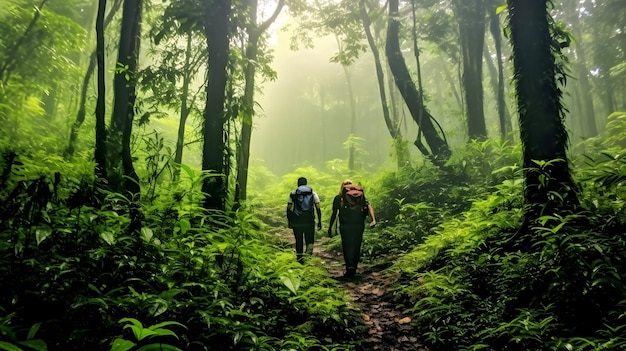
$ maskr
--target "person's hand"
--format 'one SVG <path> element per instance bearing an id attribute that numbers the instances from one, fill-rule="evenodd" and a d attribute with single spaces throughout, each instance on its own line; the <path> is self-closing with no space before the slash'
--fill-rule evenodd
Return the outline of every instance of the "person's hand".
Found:
<path id="1" fill-rule="evenodd" d="M 318 221 L 317 229 L 320 230 L 322 229 L 322 225 L 321 220 L 319 223 Z"/>
<path id="2" fill-rule="evenodd" d="M 376 220 L 372 220 L 372 221 L 369 226 L 371 228 L 375 227 L 376 223 L 377 223 Z"/>

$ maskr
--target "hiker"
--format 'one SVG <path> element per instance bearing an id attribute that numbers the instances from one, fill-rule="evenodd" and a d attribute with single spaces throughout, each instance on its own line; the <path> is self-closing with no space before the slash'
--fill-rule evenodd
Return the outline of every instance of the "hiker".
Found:
<path id="1" fill-rule="evenodd" d="M 322 229 L 320 201 L 318 194 L 313 191 L 307 184 L 307 178 L 301 177 L 297 181 L 298 187 L 290 193 L 287 205 L 287 211 L 288 226 L 293 229 L 295 240 L 297 259 L 298 263 L 303 263 L 304 255 L 304 246 L 306 243 L 306 255 L 312 255 L 315 235 L 315 217 L 314 212 L 316 212 L 318 221 L 317 226 L 318 231 Z"/>
<path id="2" fill-rule="evenodd" d="M 332 237 L 332 227 L 338 215 L 339 231 L 341 236 L 342 246 L 346 270 L 344 277 L 351 277 L 355 275 L 357 270 L 357 266 L 360 260 L 360 254 L 365 226 L 365 219 L 368 214 L 372 220 L 369 225 L 370 229 L 377 225 L 373 208 L 366 200 L 362 187 L 353 183 L 351 180 L 347 179 L 342 182 L 338 195 L 336 195 L 333 201 L 332 214 L 330 220 L 328 231 L 329 237 Z"/>

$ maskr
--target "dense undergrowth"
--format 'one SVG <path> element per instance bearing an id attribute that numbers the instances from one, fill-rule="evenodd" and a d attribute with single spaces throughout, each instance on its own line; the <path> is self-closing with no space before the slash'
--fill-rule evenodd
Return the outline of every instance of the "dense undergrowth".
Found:
<path id="1" fill-rule="evenodd" d="M 141 200 L 106 191 L 106 185 L 93 180 L 90 163 L 5 151 L 0 174 L 0 350 L 27 350 L 194 350 L 362 350 L 364 335 L 357 309 L 319 264 L 301 266 L 294 261 L 293 248 L 272 232 L 286 229 L 284 214 L 288 194 L 299 176 L 306 176 L 322 201 L 324 229 L 316 235 L 325 236 L 332 200 L 346 176 L 362 184 L 377 213 L 378 227 L 365 233 L 362 261 L 384 270 L 394 281 L 393 298 L 412 318 L 420 339 L 436 350 L 620 350 L 625 348 L 624 327 L 626 253 L 624 200 L 626 120 L 622 112 L 610 116 L 606 135 L 583 144 L 587 156 L 576 158 L 574 174 L 580 187 L 580 208 L 570 213 L 546 213 L 527 231 L 519 231 L 524 212 L 519 147 L 491 140 L 471 143 L 455 153 L 445 172 L 425 162 L 398 170 L 372 173 L 346 170 L 344 160 L 331 160 L 323 171 L 304 165 L 279 179 L 254 163 L 250 179 L 251 194 L 247 205 L 234 213 L 205 212 L 199 205 L 201 175 L 184 165 L 182 181 L 172 186 L 145 171 Z M 329 241 L 330 248 L 340 250 L 340 240 L 336 236 Z"/>
<path id="2" fill-rule="evenodd" d="M 580 186 L 580 208 L 570 213 L 546 213 L 527 231 L 519 231 L 523 213 L 521 174 L 503 181 L 487 197 L 473 202 L 471 208 L 461 216 L 444 221 L 437 230 L 413 251 L 395 262 L 389 272 L 396 275 L 396 297 L 416 318 L 415 323 L 428 343 L 436 349 L 456 350 L 622 350 L 626 348 L 624 312 L 626 301 L 626 288 L 623 275 L 626 270 L 625 216 L 623 183 L 626 178 L 626 164 L 623 159 L 624 113 L 611 115 L 606 136 L 588 141 L 585 146 L 589 154 L 577 161 L 575 174 Z"/>
<path id="3" fill-rule="evenodd" d="M 146 203 L 104 190 L 104 186 L 89 179 L 78 181 L 59 173 L 51 176 L 24 174 L 19 155 L 4 153 L 0 217 L 0 349 L 11 350 L 63 350 L 286 350 L 349 350 L 359 343 L 355 309 L 349 305 L 347 296 L 323 269 L 297 264 L 290 249 L 280 240 L 266 234 L 265 225 L 243 211 L 226 215 L 222 213 L 207 213 L 197 206 L 199 196 L 193 185 L 193 173 L 189 168 L 189 188 L 178 188 L 162 193 L 153 201 Z"/>

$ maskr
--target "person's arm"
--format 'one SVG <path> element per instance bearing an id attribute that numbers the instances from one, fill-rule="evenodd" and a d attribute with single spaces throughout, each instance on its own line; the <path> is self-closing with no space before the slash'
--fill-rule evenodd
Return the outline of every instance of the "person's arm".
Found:
<path id="1" fill-rule="evenodd" d="M 332 228 L 334 223 L 336 219 L 339 208 L 339 207 L 337 204 L 337 198 L 336 196 L 333 202 L 332 213 L 330 219 L 328 230 L 328 236 L 331 237 L 332 237 Z"/>
<path id="2" fill-rule="evenodd" d="M 286 212 L 286 217 L 288 221 L 288 227 L 291 228 L 291 222 L 293 203 L 291 196 L 291 193 L 290 195 L 287 203 Z"/>
<path id="3" fill-rule="evenodd" d="M 318 202 L 314 205 L 316 206 L 316 210 L 318 221 L 317 229 L 320 230 L 322 229 L 322 224 L 321 211 L 321 207 L 319 202 Z"/>
<path id="4" fill-rule="evenodd" d="M 320 201 L 319 197 L 317 193 L 313 192 L 313 197 L 315 204 L 316 211 L 318 220 L 317 229 L 320 230 L 321 230 L 322 226 L 321 217 L 321 208 Z"/>
<path id="5" fill-rule="evenodd" d="M 373 207 L 369 204 L 368 203 L 368 208 L 369 216 L 370 216 L 372 220 L 369 226 L 371 228 L 373 228 L 376 224 L 376 220 L 374 211 Z"/>

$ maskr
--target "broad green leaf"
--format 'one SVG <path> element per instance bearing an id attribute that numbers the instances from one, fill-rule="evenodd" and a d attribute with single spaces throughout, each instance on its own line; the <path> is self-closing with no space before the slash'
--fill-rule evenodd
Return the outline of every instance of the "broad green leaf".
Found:
<path id="1" fill-rule="evenodd" d="M 191 225 L 188 219 L 184 218 L 183 218 L 179 220 L 179 225 L 181 233 L 182 234 L 186 234 L 186 233 L 191 227 Z"/>
<path id="2" fill-rule="evenodd" d="M 166 321 L 154 325 L 148 328 L 152 330 L 153 330 L 161 328 L 167 326 L 172 325 L 176 325 L 181 327 L 185 329 L 187 329 L 188 328 L 184 325 L 178 322 L 174 321 Z"/>
<path id="3" fill-rule="evenodd" d="M 52 230 L 53 229 L 48 226 L 42 226 L 44 227 L 40 227 L 35 230 L 35 233 L 37 244 L 38 245 L 42 242 L 52 234 Z"/>
<path id="4" fill-rule="evenodd" d="M 154 235 L 154 234 L 151 228 L 147 227 L 142 227 L 141 230 L 141 235 L 144 240 L 144 241 L 149 242 L 151 241 Z"/>
<path id="5" fill-rule="evenodd" d="M 0 350 L 11 351 L 23 351 L 22 349 L 18 347 L 13 344 L 1 341 L 0 342 Z"/>
<path id="6" fill-rule="evenodd" d="M 301 279 L 299 278 L 290 277 L 282 275 L 280 277 L 281 282 L 291 291 L 296 295 L 300 285 Z"/>
<path id="7" fill-rule="evenodd" d="M 154 343 L 156 344 L 151 344 L 140 347 L 137 351 L 183 351 L 179 348 L 168 344 L 158 344 Z"/>
<path id="8" fill-rule="evenodd" d="M 112 232 L 102 232 L 100 235 L 100 236 L 107 244 L 111 245 L 115 244 L 116 241 L 115 236 Z"/>
<path id="9" fill-rule="evenodd" d="M 27 336 L 27 340 L 30 340 L 34 338 L 41 325 L 41 323 L 36 323 L 31 327 Z"/>
<path id="10" fill-rule="evenodd" d="M 113 341 L 112 346 L 110 351 L 127 351 L 131 349 L 136 345 L 135 343 L 124 339 L 118 338 Z"/>
<path id="11" fill-rule="evenodd" d="M 38 340 L 28 340 L 19 342 L 17 343 L 21 345 L 37 351 L 48 351 L 46 343 L 42 340 L 36 339 Z"/>
<path id="12" fill-rule="evenodd" d="M 149 313 L 153 316 L 157 316 L 163 313 L 168 310 L 168 305 L 166 301 L 162 299 L 158 298 L 152 302 L 152 303 L 149 308 Z M 153 328 L 148 328 L 151 329 Z"/>

